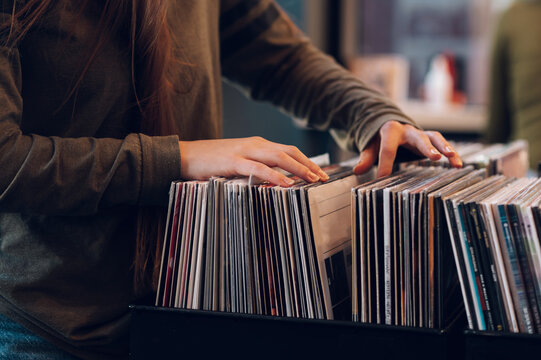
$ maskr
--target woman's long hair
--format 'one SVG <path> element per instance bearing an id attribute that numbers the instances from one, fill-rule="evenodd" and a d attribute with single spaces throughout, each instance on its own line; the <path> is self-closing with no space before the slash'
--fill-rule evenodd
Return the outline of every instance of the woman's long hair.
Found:
<path id="1" fill-rule="evenodd" d="M 171 37 L 166 19 L 167 11 L 167 0 L 101 0 L 98 7 L 99 20 L 93 46 L 91 46 L 89 60 L 82 68 L 79 76 L 64 103 L 72 96 L 76 96 L 76 91 L 92 62 L 102 48 L 106 36 L 122 29 L 128 30 L 131 55 L 131 79 L 137 106 L 141 114 L 141 132 L 151 135 L 165 135 L 175 133 L 172 109 L 172 95 L 174 89 L 170 80 L 169 72 L 175 57 L 172 50 Z M 161 252 L 163 220 L 164 209 L 140 208 L 138 213 L 136 246 L 133 266 L 135 291 L 140 294 L 151 286 L 156 287 L 159 264 L 158 257 Z M 27 0 L 20 5 L 15 0 L 12 10 L 11 22 L 0 25 L 0 30 L 9 47 L 17 44 L 44 15 L 59 2 L 51 0 Z M 81 14 L 90 6 L 97 7 L 95 0 L 81 1 L 79 10 Z"/>

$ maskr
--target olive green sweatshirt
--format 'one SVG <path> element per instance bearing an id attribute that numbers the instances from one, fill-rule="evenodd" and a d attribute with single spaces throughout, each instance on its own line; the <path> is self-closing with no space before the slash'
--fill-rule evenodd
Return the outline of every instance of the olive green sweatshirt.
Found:
<path id="1" fill-rule="evenodd" d="M 503 142 L 515 139 L 526 139 L 529 143 L 530 167 L 535 170 L 541 159 L 541 45 L 540 37 L 541 31 L 541 1 L 532 0 L 515 3 L 502 15 L 496 32 L 492 54 L 490 95 L 489 100 L 489 121 L 486 133 L 488 140 L 492 142 Z"/>
<path id="2" fill-rule="evenodd" d="M 349 149 L 362 149 L 386 120 L 410 121 L 394 105 L 366 86 L 314 47 L 292 27 L 279 8 L 271 0 L 170 0 L 168 20 L 178 52 L 189 66 L 172 80 L 180 90 L 174 99 L 178 133 L 167 136 L 148 136 L 139 132 L 140 117 L 137 111 L 130 81 L 130 60 L 129 41 L 124 34 L 110 34 L 86 73 L 76 93 L 63 105 L 87 58 L 100 17 L 90 11 L 80 14 L 76 1 L 60 0 L 14 48 L 0 47 L 0 312 L 75 355 L 99 359 L 126 357 L 129 319 L 128 305 L 138 301 L 133 291 L 133 275 L 130 269 L 133 260 L 135 236 L 135 215 L 139 206 L 166 205 L 169 184 L 180 177 L 179 139 L 189 140 L 219 138 L 221 134 L 222 76 L 241 87 L 252 99 L 270 102 L 297 118 L 307 127 L 330 131 Z M 1 1 L 2 21 L 10 21 L 11 1 Z"/>

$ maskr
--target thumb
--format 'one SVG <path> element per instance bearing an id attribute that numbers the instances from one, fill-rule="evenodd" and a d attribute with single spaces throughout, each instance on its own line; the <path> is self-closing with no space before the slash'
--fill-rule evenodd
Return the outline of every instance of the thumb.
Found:
<path id="1" fill-rule="evenodd" d="M 379 136 L 371 141 L 367 147 L 361 152 L 359 162 L 354 166 L 353 170 L 355 174 L 360 174 L 364 173 L 370 169 L 374 164 L 377 158 L 379 150 Z"/>

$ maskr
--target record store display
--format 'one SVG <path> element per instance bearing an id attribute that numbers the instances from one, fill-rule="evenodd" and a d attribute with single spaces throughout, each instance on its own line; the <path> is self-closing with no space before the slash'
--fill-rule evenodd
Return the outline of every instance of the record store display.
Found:
<path id="1" fill-rule="evenodd" d="M 524 161 L 527 157 L 527 146 L 523 141 L 507 144 L 454 143 L 465 164 L 463 169 L 449 169 L 444 162 L 419 161 L 403 165 L 390 176 L 374 180 L 373 175 L 358 176 L 352 174 L 352 163 L 324 167 L 331 179 L 324 183 L 308 184 L 294 176 L 295 186 L 284 188 L 266 183 L 258 184 L 247 178 L 212 178 L 207 181 L 175 182 L 171 184 L 169 207 L 156 302 L 156 306 L 319 319 L 336 319 L 367 323 L 442 329 L 454 322 L 465 312 L 469 329 L 477 330 L 538 333 L 541 329 L 541 250 L 539 239 L 541 228 L 541 179 L 515 177 L 525 175 Z"/>

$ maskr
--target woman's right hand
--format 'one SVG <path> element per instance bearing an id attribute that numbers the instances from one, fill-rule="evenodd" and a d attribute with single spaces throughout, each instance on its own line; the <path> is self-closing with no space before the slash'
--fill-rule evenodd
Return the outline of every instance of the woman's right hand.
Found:
<path id="1" fill-rule="evenodd" d="M 249 138 L 185 141 L 179 141 L 181 160 L 181 178 L 186 179 L 207 179 L 212 176 L 222 176 L 226 177 L 254 175 L 261 179 L 280 186 L 289 186 L 293 184 L 292 180 L 280 172 L 273 169 L 273 167 L 278 167 L 309 182 L 326 181 L 329 177 L 321 168 L 310 160 L 295 146 L 284 145 L 272 142 L 259 137 L 251 137 Z"/>

